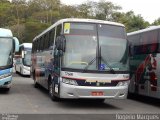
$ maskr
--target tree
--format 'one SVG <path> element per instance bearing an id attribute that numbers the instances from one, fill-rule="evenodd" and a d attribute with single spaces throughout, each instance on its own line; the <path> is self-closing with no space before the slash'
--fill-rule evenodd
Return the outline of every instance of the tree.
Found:
<path id="1" fill-rule="evenodd" d="M 13 9 L 12 14 L 16 17 L 15 21 L 16 19 L 16 25 L 14 25 L 11 27 L 17 30 L 13 32 L 17 32 L 15 33 L 19 39 L 23 40 L 22 35 L 23 35 L 23 31 L 25 31 L 21 29 L 23 28 L 23 29 L 25 28 L 21 26 L 25 26 L 22 24 L 26 21 L 27 17 L 27 15 L 26 17 L 28 7 L 26 3 L 26 0 L 12 0 L 12 11 Z"/>
<path id="2" fill-rule="evenodd" d="M 150 24 L 146 21 L 145 21 L 141 15 L 135 15 L 133 11 L 126 12 L 126 13 L 121 12 L 117 11 L 122 9 L 120 6 L 116 5 L 111 2 L 108 2 L 104 0 L 102 0 L 98 2 L 88 1 L 79 5 L 67 5 L 61 4 L 60 0 L 12 0 L 12 2 L 11 2 L 7 0 L 0 0 L 0 26 L 10 28 L 13 32 L 15 36 L 19 38 L 20 42 L 31 42 L 34 37 L 49 26 L 54 23 L 58 20 L 64 18 L 83 18 L 98 19 L 112 21 L 119 22 L 125 25 L 127 32 L 129 32 L 145 28 Z M 160 18 L 156 20 L 155 19 L 154 25 L 156 25 L 160 24 Z"/>
<path id="3" fill-rule="evenodd" d="M 116 10 L 120 10 L 122 8 L 119 6 L 115 5 L 111 2 L 107 2 L 104 0 L 102 0 L 98 3 L 97 3 L 96 7 L 97 5 L 96 9 L 97 8 L 95 11 L 96 17 L 98 19 L 105 20 L 109 20 L 110 21 L 114 19 L 112 18 L 114 13 L 118 11 Z"/>
<path id="4" fill-rule="evenodd" d="M 34 38 L 35 37 L 51 25 L 43 23 L 42 23 L 35 21 L 27 21 L 25 24 L 25 34 L 24 35 L 25 37 L 23 42 L 32 42 L 32 41 Z"/>
<path id="5" fill-rule="evenodd" d="M 152 25 L 160 25 L 160 18 L 159 18 L 153 22 Z"/>
<path id="6" fill-rule="evenodd" d="M 34 18 L 34 19 L 39 20 L 45 22 L 45 23 L 49 23 L 52 24 L 55 18 L 54 19 L 54 15 L 57 15 L 57 13 L 60 14 L 58 13 L 60 10 L 60 4 L 61 6 L 60 0 L 31 0 L 27 3 L 29 4 L 29 8 L 31 9 L 30 13 L 32 13 L 32 14 Z M 37 18 L 37 16 L 36 15 L 37 11 L 40 16 L 40 14 L 44 17 L 40 17 L 43 19 L 39 19 L 39 16 L 38 19 Z M 35 11 L 34 13 L 32 12 Z"/>
<path id="7" fill-rule="evenodd" d="M 127 32 L 130 32 L 146 28 L 147 27 L 150 25 L 149 22 L 145 21 L 141 15 L 135 15 L 133 11 L 130 11 L 126 13 L 119 13 L 121 12 L 114 13 L 113 17 L 113 21 L 118 22 L 119 22 L 125 25 Z"/>
<path id="8" fill-rule="evenodd" d="M 96 11 L 94 11 L 96 8 L 97 3 L 96 2 L 88 1 L 87 3 L 83 3 L 83 4 L 76 6 L 78 7 L 75 6 L 76 9 L 77 7 L 77 11 L 76 11 L 79 15 L 77 16 L 84 18 L 94 18 L 95 16 L 94 12 Z"/>
<path id="9" fill-rule="evenodd" d="M 60 19 L 65 18 L 75 18 L 79 16 L 79 14 L 75 6 L 65 5 L 61 5 L 60 10 L 59 16 L 60 14 L 59 18 L 62 18 Z M 57 18 L 57 20 L 58 20 L 58 19 Z"/>
<path id="10" fill-rule="evenodd" d="M 15 18 L 14 17 L 11 13 L 11 9 L 9 9 L 13 6 L 12 5 L 9 1 L 5 0 L 0 0 L 0 26 L 2 27 L 6 27 L 10 25 L 12 20 L 13 22 Z"/>

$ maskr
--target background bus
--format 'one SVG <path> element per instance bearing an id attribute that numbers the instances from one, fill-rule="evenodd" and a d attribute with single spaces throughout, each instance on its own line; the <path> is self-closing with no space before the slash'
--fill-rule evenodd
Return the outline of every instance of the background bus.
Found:
<path id="1" fill-rule="evenodd" d="M 131 79 L 129 90 L 130 93 L 134 93 L 147 96 L 158 98 L 160 98 L 160 53 L 159 55 L 160 49 L 160 26 L 152 26 L 152 27 L 138 31 L 130 33 L 127 34 L 130 45 L 130 51 L 131 55 L 130 59 Z"/>
<path id="2" fill-rule="evenodd" d="M 83 98 L 98 99 L 99 101 L 103 101 L 107 98 L 113 98 L 122 99 L 126 98 L 128 90 L 129 78 L 128 50 L 125 29 L 122 24 L 98 20 L 82 19 L 64 19 L 57 22 L 39 35 L 33 39 L 32 58 L 32 74 L 35 84 L 36 88 L 38 83 L 49 90 L 49 94 L 52 100 L 57 100 L 60 98 Z"/>
<path id="3" fill-rule="evenodd" d="M 11 85 L 12 78 L 12 74 L 13 60 L 14 52 L 18 51 L 19 47 L 19 42 L 17 38 L 13 37 L 12 32 L 8 29 L 0 28 L 0 88 L 3 88 L 8 91 L 10 89 Z"/>
<path id="4" fill-rule="evenodd" d="M 30 75 L 30 69 L 31 61 L 31 57 L 32 43 L 24 43 L 19 46 L 19 50 L 16 54 L 15 59 L 15 71 L 21 74 L 22 75 Z"/>

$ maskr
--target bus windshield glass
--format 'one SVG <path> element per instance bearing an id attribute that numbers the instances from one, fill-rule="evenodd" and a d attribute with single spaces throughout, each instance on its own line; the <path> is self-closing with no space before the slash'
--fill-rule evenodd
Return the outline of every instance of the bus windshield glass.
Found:
<path id="1" fill-rule="evenodd" d="M 30 66 L 31 64 L 31 50 L 29 51 L 24 51 L 24 53 L 23 64 L 26 66 Z"/>
<path id="2" fill-rule="evenodd" d="M 109 71 L 111 67 L 116 71 L 124 71 L 128 70 L 128 65 L 127 51 L 128 53 L 127 46 L 127 42 L 124 27 L 115 26 L 102 24 L 82 23 L 65 23 L 64 26 L 64 34 L 66 38 L 66 50 L 63 57 L 62 65 L 64 68 L 81 69 L 85 69 L 87 65 L 87 70 L 100 70 Z M 99 66 L 100 66 L 104 67 L 103 68 L 102 70 Z"/>
<path id="3" fill-rule="evenodd" d="M 0 38 L 0 59 L 1 57 L 0 62 L 0 67 L 3 67 L 8 66 L 12 64 L 12 55 L 13 41 L 11 38 Z"/>
<path id="4" fill-rule="evenodd" d="M 124 28 L 123 27 L 107 25 L 103 25 L 99 24 L 98 26 L 98 30 L 99 44 L 101 51 L 101 62 L 100 62 L 103 67 L 102 70 L 111 69 L 109 68 L 110 66 L 113 70 L 117 70 L 124 71 L 128 70 L 128 59 L 127 54 L 128 56 L 128 50 L 126 37 Z M 106 61 L 108 63 L 108 67 L 106 63 Z"/>

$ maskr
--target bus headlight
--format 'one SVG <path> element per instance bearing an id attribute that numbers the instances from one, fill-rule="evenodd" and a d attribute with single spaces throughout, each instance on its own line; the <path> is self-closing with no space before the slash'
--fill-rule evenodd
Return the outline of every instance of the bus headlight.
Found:
<path id="1" fill-rule="evenodd" d="M 117 86 L 128 86 L 129 85 L 129 81 L 122 81 L 118 83 Z"/>
<path id="2" fill-rule="evenodd" d="M 62 81 L 64 83 L 72 85 L 78 85 L 76 81 L 71 79 L 63 78 Z"/>
<path id="3" fill-rule="evenodd" d="M 11 73 L 7 73 L 7 74 L 0 75 L 0 79 L 2 79 L 8 77 L 12 75 Z"/>
<path id="4" fill-rule="evenodd" d="M 30 68 L 25 66 L 23 66 L 23 70 L 24 69 L 28 71 L 30 71 Z"/>

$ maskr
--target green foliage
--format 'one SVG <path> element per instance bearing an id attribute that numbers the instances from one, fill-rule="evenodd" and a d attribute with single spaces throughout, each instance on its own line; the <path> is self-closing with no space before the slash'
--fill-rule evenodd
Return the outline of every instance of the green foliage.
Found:
<path id="1" fill-rule="evenodd" d="M 125 25 L 126 29 L 127 32 L 131 32 L 146 28 L 147 27 L 150 25 L 149 22 L 145 21 L 141 16 L 142 15 L 135 15 L 133 11 L 130 11 L 126 13 L 122 13 L 118 12 L 113 15 L 113 21 L 118 22 L 119 22 Z"/>
<path id="2" fill-rule="evenodd" d="M 120 6 L 116 5 L 111 2 L 108 2 L 104 0 L 100 0 L 99 2 L 88 1 L 79 5 L 66 5 L 61 3 L 60 0 L 12 0 L 12 2 L 11 2 L 7 0 L 0 0 L 0 26 L 2 27 L 6 27 L 11 29 L 16 37 L 18 37 L 21 43 L 26 42 L 32 42 L 33 38 L 59 19 L 68 18 L 83 18 L 98 19 L 112 21 L 119 22 L 125 25 L 126 27 L 127 32 L 129 32 L 145 28 L 150 25 L 149 24 L 149 23 L 143 19 L 141 15 L 135 15 L 133 11 L 125 12 L 127 13 L 120 12 L 118 11 L 122 9 Z M 160 18 L 153 23 L 153 25 L 159 25 L 160 23 Z"/>
<path id="3" fill-rule="evenodd" d="M 28 21 L 27 23 L 26 21 L 25 27 L 26 31 L 25 29 L 25 35 L 24 33 L 25 38 L 24 41 L 21 42 L 32 42 L 33 38 L 35 37 L 43 31 L 50 26 L 50 24 L 42 23 L 34 21 Z"/>
<path id="4" fill-rule="evenodd" d="M 12 5 L 9 1 L 5 0 L 1 0 L 0 3 L 0 26 L 3 27 L 9 26 L 11 23 L 12 22 L 9 22 L 14 20 L 14 16 L 12 15 L 12 11 L 9 9 L 13 6 Z"/>
<path id="5" fill-rule="evenodd" d="M 111 21 L 109 20 L 113 20 L 113 17 L 112 17 L 115 11 L 116 12 L 118 10 L 122 9 L 121 8 L 120 6 L 117 6 L 110 2 L 107 2 L 103 0 L 101 1 L 97 4 L 97 8 L 99 9 L 96 9 L 96 18 L 98 19 L 107 20 Z"/>
<path id="6" fill-rule="evenodd" d="M 160 25 L 160 18 L 158 18 L 158 19 L 154 21 L 152 25 Z"/>

